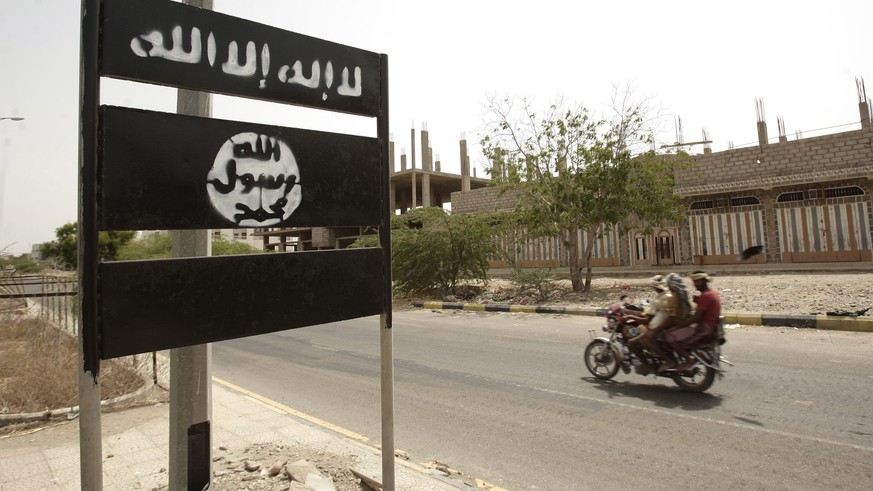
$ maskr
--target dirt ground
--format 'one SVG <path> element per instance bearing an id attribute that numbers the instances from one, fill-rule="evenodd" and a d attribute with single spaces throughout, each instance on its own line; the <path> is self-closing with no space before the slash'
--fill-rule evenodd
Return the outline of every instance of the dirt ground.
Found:
<path id="1" fill-rule="evenodd" d="M 773 313 L 805 315 L 840 310 L 853 312 L 873 307 L 873 273 L 823 273 L 770 273 L 723 275 L 714 275 L 710 287 L 717 291 L 722 301 L 722 311 L 729 312 Z M 642 299 L 653 298 L 649 275 L 633 277 L 593 276 L 590 292 L 571 293 L 569 280 L 557 281 L 547 300 L 538 301 L 535 291 L 521 292 L 507 279 L 494 279 L 477 294 L 462 298 L 447 297 L 443 299 L 480 303 L 555 305 L 604 308 L 618 301 L 622 294 L 627 294 L 638 304 Z M 409 299 L 395 299 L 395 309 L 409 303 Z M 691 280 L 685 281 L 693 288 Z M 872 309 L 867 315 L 873 315 Z"/>

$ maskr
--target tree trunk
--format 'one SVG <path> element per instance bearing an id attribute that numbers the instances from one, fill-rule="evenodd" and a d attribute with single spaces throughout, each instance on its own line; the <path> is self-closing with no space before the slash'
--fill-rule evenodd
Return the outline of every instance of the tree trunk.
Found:
<path id="1" fill-rule="evenodd" d="M 585 263 L 586 273 L 584 286 L 582 290 L 584 292 L 589 292 L 592 278 L 592 270 L 591 259 L 593 250 L 595 243 L 595 234 L 590 230 L 586 230 L 587 238 L 587 242 L 585 254 Z"/>
<path id="2" fill-rule="evenodd" d="M 583 287 L 581 277 L 581 266 L 579 256 L 579 231 L 577 228 L 567 232 L 572 235 L 564 240 L 567 247 L 568 264 L 570 271 L 570 278 L 573 292 L 588 291 L 581 288 Z"/>

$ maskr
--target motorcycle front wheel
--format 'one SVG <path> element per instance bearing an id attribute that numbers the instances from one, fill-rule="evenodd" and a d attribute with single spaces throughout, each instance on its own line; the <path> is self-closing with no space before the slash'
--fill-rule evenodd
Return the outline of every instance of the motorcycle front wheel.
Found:
<path id="1" fill-rule="evenodd" d="M 715 379 L 716 370 L 699 364 L 687 372 L 677 373 L 672 376 L 675 383 L 683 390 L 689 392 L 703 392 L 710 388 Z"/>
<path id="2" fill-rule="evenodd" d="M 620 367 L 620 362 L 609 343 L 600 339 L 596 339 L 589 343 L 585 349 L 585 363 L 588 370 L 598 379 L 607 380 L 615 376 Z"/>

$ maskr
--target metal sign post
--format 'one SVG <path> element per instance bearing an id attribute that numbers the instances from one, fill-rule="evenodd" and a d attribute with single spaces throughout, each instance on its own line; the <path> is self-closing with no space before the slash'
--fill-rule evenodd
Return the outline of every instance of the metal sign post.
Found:
<path id="1" fill-rule="evenodd" d="M 78 264 L 79 292 L 79 331 L 78 336 L 79 358 L 81 370 L 78 377 L 79 389 L 80 477 L 82 490 L 102 490 L 102 436 L 100 406 L 101 398 L 99 344 L 97 320 L 97 257 L 99 238 L 96 214 L 97 209 L 98 101 L 100 89 L 98 42 L 99 38 L 100 14 L 97 0 L 83 0 L 81 13 L 80 80 L 79 169 Z"/>
<path id="2" fill-rule="evenodd" d="M 390 192 L 384 188 L 382 194 L 382 225 L 379 230 L 380 245 L 383 254 L 382 265 L 384 304 L 380 318 L 381 398 L 382 432 L 382 483 L 385 490 L 394 491 L 395 485 L 394 451 L 395 447 L 394 430 L 394 383 L 393 338 L 391 262 L 391 238 L 390 221 L 393 214 L 393 208 L 390 203 Z M 389 131 L 388 64 L 387 56 L 380 56 L 381 84 L 380 110 L 377 122 L 379 135 L 387 136 Z M 381 140 L 382 148 L 382 182 L 386 187 L 390 183 L 389 140 L 386 136 Z"/>

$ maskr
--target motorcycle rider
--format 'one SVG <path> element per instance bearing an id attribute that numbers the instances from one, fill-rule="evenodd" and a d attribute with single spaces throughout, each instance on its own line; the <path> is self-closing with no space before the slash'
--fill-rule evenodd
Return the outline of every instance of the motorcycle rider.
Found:
<path id="1" fill-rule="evenodd" d="M 656 275 L 651 280 L 651 286 L 655 290 L 656 296 L 651 303 L 651 308 L 645 316 L 641 316 L 630 314 L 626 316 L 628 320 L 636 321 L 640 334 L 628 340 L 629 349 L 634 353 L 641 364 L 635 368 L 637 374 L 646 375 L 651 373 L 656 369 L 649 364 L 643 353 L 643 344 L 645 334 L 654 326 L 660 325 L 666 318 L 665 308 L 670 302 L 670 293 L 665 283 L 663 275 Z"/>
<path id="2" fill-rule="evenodd" d="M 650 329 L 644 340 L 646 346 L 652 354 L 664 360 L 663 364 L 657 369 L 659 374 L 676 367 L 675 357 L 665 351 L 662 347 L 663 337 L 691 316 L 691 295 L 681 275 L 675 273 L 671 273 L 664 278 L 671 295 L 667 310 L 668 317 L 660 324 Z"/>
<path id="3" fill-rule="evenodd" d="M 700 292 L 696 299 L 697 306 L 693 315 L 679 322 L 676 328 L 665 335 L 665 343 L 679 356 L 685 358 L 685 362 L 677 368 L 678 372 L 690 369 L 697 361 L 686 351 L 698 344 L 710 342 L 716 332 L 721 310 L 720 299 L 717 293 L 708 287 L 712 279 L 705 271 L 693 271 L 689 276 L 692 280 L 696 289 Z"/>

